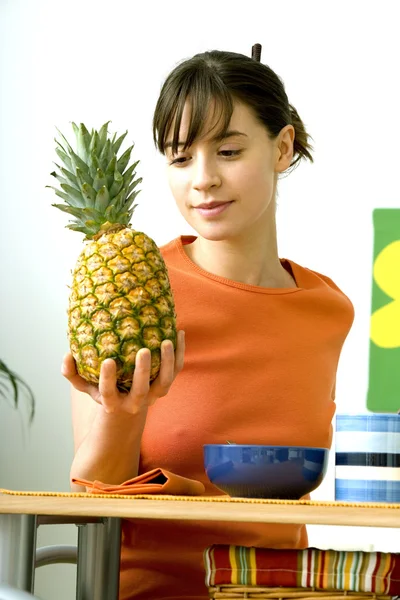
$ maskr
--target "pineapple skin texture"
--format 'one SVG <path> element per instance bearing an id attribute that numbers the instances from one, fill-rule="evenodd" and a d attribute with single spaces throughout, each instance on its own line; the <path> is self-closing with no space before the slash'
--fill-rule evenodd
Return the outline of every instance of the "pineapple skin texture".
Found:
<path id="1" fill-rule="evenodd" d="M 156 378 L 160 370 L 161 358 L 160 346 L 163 340 L 171 340 L 175 349 L 177 336 L 175 307 L 166 265 L 155 242 L 144 233 L 135 231 L 128 227 L 124 227 L 118 231 L 103 233 L 99 238 L 87 242 L 78 259 L 74 269 L 68 311 L 68 335 L 71 351 L 76 363 L 78 374 L 92 384 L 98 384 L 101 364 L 107 358 L 113 358 L 117 364 L 117 386 L 120 391 L 129 391 L 132 383 L 136 354 L 142 348 L 149 348 L 151 352 L 151 369 L 150 382 Z"/>

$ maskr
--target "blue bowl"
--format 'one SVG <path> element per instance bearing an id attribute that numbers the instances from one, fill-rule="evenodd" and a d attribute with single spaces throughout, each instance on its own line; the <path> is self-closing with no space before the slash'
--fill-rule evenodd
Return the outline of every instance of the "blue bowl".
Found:
<path id="1" fill-rule="evenodd" d="M 329 450 L 322 448 L 283 446 L 242 445 L 230 444 L 206 444 L 204 448 L 204 462 L 205 470 L 210 482 L 232 497 L 240 497 L 274 499 L 299 499 L 317 488 L 321 483 L 327 471 L 329 454 Z"/>

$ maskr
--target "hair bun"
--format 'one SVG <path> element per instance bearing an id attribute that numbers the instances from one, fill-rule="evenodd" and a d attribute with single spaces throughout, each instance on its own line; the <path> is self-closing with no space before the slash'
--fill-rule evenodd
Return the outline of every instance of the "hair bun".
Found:
<path id="1" fill-rule="evenodd" d="M 261 44 L 257 43 L 252 46 L 252 54 L 251 56 L 255 61 L 260 62 L 261 60 L 261 52 L 262 48 Z"/>

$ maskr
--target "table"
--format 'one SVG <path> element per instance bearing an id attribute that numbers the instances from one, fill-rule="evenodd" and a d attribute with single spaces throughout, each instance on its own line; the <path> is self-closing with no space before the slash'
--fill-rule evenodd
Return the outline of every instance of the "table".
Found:
<path id="1" fill-rule="evenodd" d="M 36 546 L 36 528 L 39 523 L 74 523 L 78 524 L 77 600 L 113 600 L 118 598 L 120 535 L 121 536 L 121 518 L 140 519 L 164 519 L 312 524 L 400 528 L 400 504 L 389 506 L 337 503 L 333 502 L 252 500 L 219 498 L 156 496 L 132 497 L 128 499 L 99 497 L 80 494 L 9 495 L 0 493 L 0 581 L 29 592 L 33 590 Z"/>

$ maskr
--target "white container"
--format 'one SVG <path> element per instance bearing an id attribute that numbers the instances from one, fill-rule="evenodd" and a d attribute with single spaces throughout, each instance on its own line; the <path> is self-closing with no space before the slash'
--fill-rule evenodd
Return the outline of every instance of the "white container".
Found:
<path id="1" fill-rule="evenodd" d="M 380 414 L 373 413 L 358 415 L 336 415 L 335 467 L 335 501 L 362 502 L 400 503 L 400 415 L 394 414 Z"/>

